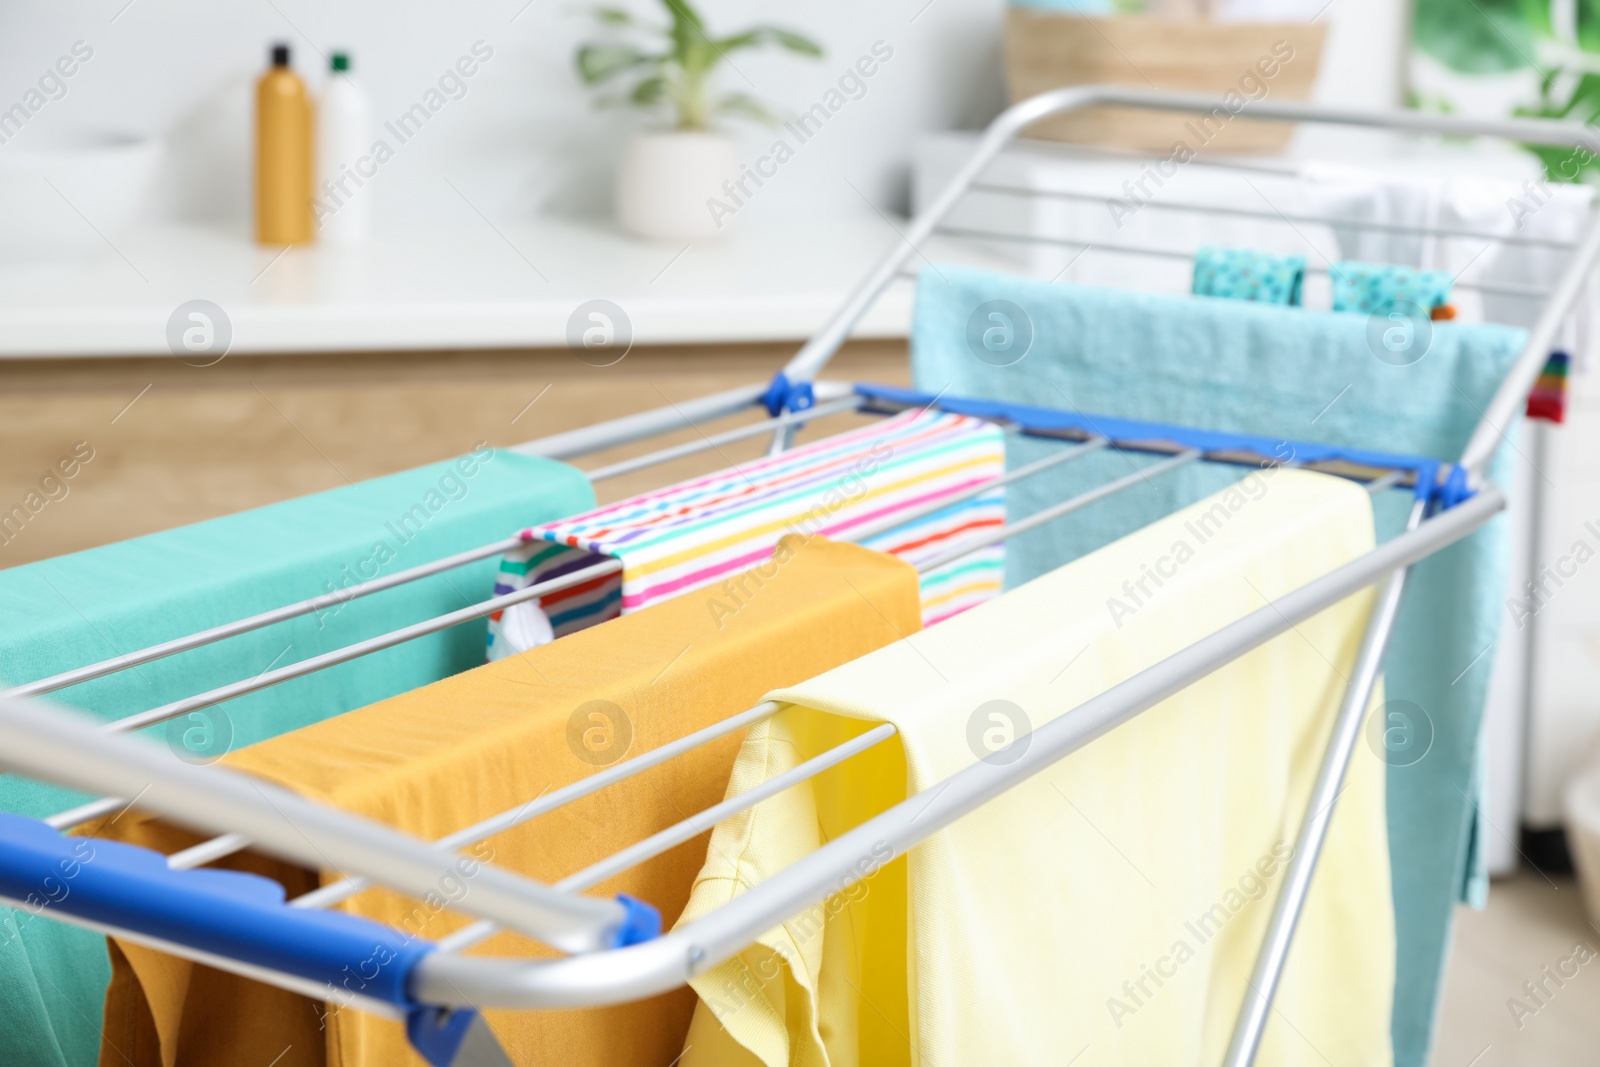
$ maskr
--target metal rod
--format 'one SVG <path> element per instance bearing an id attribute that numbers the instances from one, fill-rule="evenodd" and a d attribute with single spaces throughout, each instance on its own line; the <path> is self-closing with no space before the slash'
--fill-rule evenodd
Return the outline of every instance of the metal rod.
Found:
<path id="1" fill-rule="evenodd" d="M 902 526 L 907 525 L 975 498 L 993 490 L 1097 452 L 1111 444 L 1106 438 L 1095 438 L 1005 473 L 1000 477 L 938 501 L 910 513 L 893 516 L 850 532 L 848 540 L 862 541 Z"/>
<path id="2" fill-rule="evenodd" d="M 1404 568 L 1394 571 L 1384 584 L 1375 604 L 1299 830 L 1295 847 L 1235 1023 L 1224 1067 L 1250 1067 L 1257 1056 L 1272 1004 L 1344 781 L 1381 668 L 1408 573 Z M 1425 506 L 1418 500 L 1410 515 L 1406 530 L 1416 530 Z"/>
<path id="3" fill-rule="evenodd" d="M 883 723 L 734 797 L 729 798 L 593 865 L 559 883 L 569 892 L 579 892 L 593 887 L 709 830 L 723 820 L 748 809 L 792 786 L 808 780 L 895 735 L 897 731 L 892 723 Z"/>
<path id="4" fill-rule="evenodd" d="M 1127 245 L 1103 241 L 1090 241 L 1044 234 L 1027 234 L 942 226 L 935 229 L 935 234 L 975 240 L 988 240 L 1017 243 L 1056 245 L 1067 247 L 1082 247 L 1116 254 L 1139 255 L 1178 261 L 1190 261 L 1195 257 L 1192 252 Z M 1543 297 L 1548 290 L 1538 286 L 1508 283 L 1467 282 L 1458 281 L 1453 284 L 1456 289 L 1473 290 L 1487 294 L 1530 299 Z M 1304 269 L 1307 274 L 1328 275 L 1332 273 L 1330 268 L 1308 266 Z"/>
<path id="5" fill-rule="evenodd" d="M 622 560 L 612 559 L 440 616 L 277 669 L 115 721 L 101 727 L 107 732 L 123 732 L 137 729 L 266 688 L 491 614 L 504 608 L 622 569 Z M 56 814 L 44 820 L 54 828 L 65 829 L 121 809 L 128 801 L 114 797 L 106 797 Z"/>
<path id="6" fill-rule="evenodd" d="M 1365 231 L 1451 238 L 1489 240 L 1506 244 L 1565 249 L 1575 248 L 1576 241 L 1493 233 L 1462 229 L 1438 228 L 1356 219 L 1342 219 L 1326 216 L 1304 215 L 1212 204 L 1198 204 L 1157 199 L 1142 201 L 1142 207 L 1171 211 L 1179 211 L 1341 227 Z M 973 182 L 971 191 L 1105 204 L 1107 196 L 1063 190 L 1006 185 L 992 182 Z"/>
<path id="7" fill-rule="evenodd" d="M 512 446 L 511 451 L 554 459 L 566 459 L 615 447 L 648 437 L 693 426 L 697 419 L 712 420 L 743 411 L 757 403 L 767 389 L 767 383 L 759 383 L 648 410 Z"/>
<path id="8" fill-rule="evenodd" d="M 1366 483 L 1367 492 L 1373 496 L 1394 486 L 1402 480 L 1407 472 L 1397 470 L 1389 472 Z"/>
<path id="9" fill-rule="evenodd" d="M 128 801 L 117 797 L 103 797 L 79 806 L 56 813 L 43 819 L 44 823 L 58 830 L 66 830 L 90 821 L 112 815 L 128 806 Z"/>
<path id="10" fill-rule="evenodd" d="M 515 549 L 526 542 L 519 536 L 469 550 L 386 576 L 359 583 L 336 593 L 324 594 L 142 649 L 11 688 L 5 696 L 25 697 L 45 694 L 296 617 L 405 584 Z"/>
<path id="11" fill-rule="evenodd" d="M 987 534 L 982 535 L 956 548 L 919 564 L 918 571 L 925 573 L 961 558 L 975 551 L 1019 535 L 1151 478 L 1178 468 L 1201 458 L 1199 450 L 1188 450 L 1170 458 L 1093 489 Z"/>
<path id="12" fill-rule="evenodd" d="M 766 454 L 770 458 L 780 455 L 793 445 L 794 432 L 791 427 L 782 427 L 774 432 L 772 441 Z"/>
<path id="13" fill-rule="evenodd" d="M 106 725 L 105 730 L 118 732 L 134 730 L 165 721 L 182 714 L 251 693 L 492 614 L 512 605 L 537 598 L 622 569 L 622 560 L 609 559 L 563 576 L 545 581 L 424 621 L 263 673 L 252 679 L 243 680 L 117 720 Z"/>
<path id="14" fill-rule="evenodd" d="M 81 714 L 34 702 L 0 698 L 0 730 L 7 740 L 0 761 L 6 768 L 73 788 L 104 788 L 137 798 L 140 807 L 194 829 L 241 833 L 265 852 L 314 869 L 350 867 L 391 889 L 419 900 L 466 876 L 472 887 L 454 906 L 479 917 L 495 919 L 540 941 L 569 952 L 585 952 L 610 947 L 626 918 L 625 909 L 615 902 L 568 895 L 504 869 L 479 864 L 378 823 L 303 798 L 277 785 L 218 767 L 189 765 L 162 745 L 106 732 L 97 722 Z"/>
<path id="15" fill-rule="evenodd" d="M 1185 648 L 1030 732 L 1020 757 L 1004 764 L 982 760 L 838 837 L 703 917 L 656 940 L 607 953 L 550 961 L 429 954 L 411 974 L 411 991 L 423 1003 L 526 1009 L 586 1007 L 641 998 L 674 989 L 743 949 L 765 932 L 843 889 L 954 821 L 1182 689 L 1333 604 L 1472 532 L 1505 507 L 1504 494 L 1487 482 L 1475 496 Z"/>
<path id="16" fill-rule="evenodd" d="M 591 480 L 601 480 L 704 451 L 725 444 L 780 429 L 790 428 L 797 424 L 848 411 L 859 406 L 859 398 L 852 396 L 825 403 L 820 403 L 807 411 L 787 413 L 781 416 L 701 438 L 587 472 Z"/>
<path id="17" fill-rule="evenodd" d="M 249 847 L 250 842 L 241 834 L 227 833 L 170 855 L 167 860 L 169 868 L 177 870 L 199 867 Z"/>
<path id="18" fill-rule="evenodd" d="M 663 763 L 677 756 L 745 728 L 777 712 L 779 705 L 769 701 L 633 758 L 629 759 L 535 800 L 448 835 L 437 842 L 440 846 L 455 849 L 475 844 Z M 366 878 L 352 877 L 323 887 L 294 899 L 291 903 L 295 907 L 323 908 L 349 898 L 371 884 Z"/>
<path id="19" fill-rule="evenodd" d="M 578 893 L 594 887 L 710 830 L 722 821 L 751 808 L 765 800 L 810 779 L 895 735 L 898 730 L 892 723 L 883 723 L 862 734 L 761 783 L 681 821 L 554 884 L 559 891 Z M 491 936 L 499 927 L 493 922 L 485 919 L 441 940 L 440 951 L 460 951 Z"/>

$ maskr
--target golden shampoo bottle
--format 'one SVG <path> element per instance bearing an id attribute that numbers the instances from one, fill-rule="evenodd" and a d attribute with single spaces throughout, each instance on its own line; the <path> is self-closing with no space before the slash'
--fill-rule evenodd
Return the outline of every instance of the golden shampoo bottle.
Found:
<path id="1" fill-rule="evenodd" d="M 272 66 L 258 82 L 256 100 L 256 238 L 265 245 L 296 245 L 310 242 L 314 233 L 312 207 L 314 165 L 313 156 L 313 114 L 305 85 L 289 66 L 289 48 L 278 44 L 272 49 Z"/>

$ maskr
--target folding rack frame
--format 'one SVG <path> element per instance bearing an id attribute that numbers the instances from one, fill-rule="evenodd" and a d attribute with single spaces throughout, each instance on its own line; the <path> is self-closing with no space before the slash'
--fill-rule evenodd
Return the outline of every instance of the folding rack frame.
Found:
<path id="1" fill-rule="evenodd" d="M 1600 223 L 1591 218 L 1529 332 L 1527 343 L 1455 464 L 1297 442 L 1294 464 L 1364 481 L 1371 492 L 1409 487 L 1415 498 L 1404 533 L 1172 655 L 1014 741 L 1015 760 L 980 761 L 853 829 L 702 918 L 665 935 L 647 903 L 582 896 L 584 890 L 893 735 L 887 723 L 741 796 L 733 797 L 550 887 L 464 858 L 455 851 L 757 722 L 778 710 L 770 701 L 435 842 L 426 842 L 216 767 L 189 766 L 160 748 L 121 734 L 471 620 L 620 567 L 614 560 L 105 725 L 32 698 L 502 553 L 524 542 L 516 537 L 14 688 L 0 697 L 0 763 L 10 770 L 77 789 L 116 794 L 41 821 L 0 814 L 0 901 L 323 999 L 406 1020 L 412 1042 L 432 1064 L 497 1067 L 510 1063 L 475 1009 L 557 1009 L 610 1004 L 666 992 L 739 952 L 763 933 L 861 878 L 863 856 L 899 855 L 979 806 L 1217 669 L 1360 589 L 1381 583 L 1224 1061 L 1230 1067 L 1253 1063 L 1412 564 L 1473 532 L 1506 506 L 1503 492 L 1483 476 L 1600 255 Z M 966 163 L 823 327 L 769 384 L 745 387 L 530 442 L 517 451 L 565 460 L 765 406 L 769 419 L 590 472 L 595 480 L 769 432 L 774 453 L 787 448 L 797 424 L 847 410 L 885 413 L 923 405 L 995 419 L 1013 432 L 1074 442 L 1073 447 L 1005 475 L 1008 483 L 1102 447 L 1164 455 L 1155 465 L 1013 523 L 983 543 L 993 543 L 1060 517 L 1154 473 L 1198 460 L 1259 466 L 1278 462 L 1278 440 L 1103 418 L 815 380 L 862 316 L 936 232 L 965 193 L 987 189 L 978 179 L 1004 146 L 1041 118 L 1104 104 L 1205 115 L 1227 107 L 1211 97 L 1095 86 L 1057 90 L 1015 104 L 993 121 Z M 1250 120 L 1309 122 L 1597 150 L 1588 127 L 1541 120 L 1482 120 L 1408 112 L 1362 111 L 1263 100 L 1229 113 Z M 454 908 L 479 920 L 436 944 L 403 937 L 392 929 L 327 908 L 374 884 L 419 898 L 469 862 L 473 889 Z M 139 807 L 219 837 L 172 856 L 61 832 L 125 807 L 132 796 Z M 193 870 L 248 846 L 318 869 L 334 851 L 356 875 L 286 903 L 277 884 L 236 872 Z M 504 926 L 568 953 L 544 960 L 464 956 L 460 951 Z M 375 977 L 351 990 L 340 976 L 381 949 L 385 958 Z"/>

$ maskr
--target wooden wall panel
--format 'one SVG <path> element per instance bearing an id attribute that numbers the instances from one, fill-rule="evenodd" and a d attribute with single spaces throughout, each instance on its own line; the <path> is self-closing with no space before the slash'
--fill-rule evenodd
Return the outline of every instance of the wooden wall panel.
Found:
<path id="1" fill-rule="evenodd" d="M 402 470 L 462 453 L 479 440 L 506 445 L 768 378 L 796 348 L 787 344 L 638 348 L 613 367 L 591 368 L 566 350 L 229 357 L 212 367 L 194 368 L 172 358 L 0 361 L 0 516 L 35 492 L 43 505 L 19 533 L 0 533 L 0 567 L 28 562 Z M 756 440 L 601 483 L 597 490 L 606 501 L 759 454 L 762 443 Z M 909 378 L 903 341 L 849 344 L 830 368 L 830 377 L 903 383 Z M 693 429 L 578 462 L 585 468 L 699 436 Z M 49 477 L 75 450 L 94 453 L 68 480 Z M 808 433 L 835 432 L 857 417 L 840 416 Z M 715 424 L 719 430 L 749 419 L 743 417 Z"/>

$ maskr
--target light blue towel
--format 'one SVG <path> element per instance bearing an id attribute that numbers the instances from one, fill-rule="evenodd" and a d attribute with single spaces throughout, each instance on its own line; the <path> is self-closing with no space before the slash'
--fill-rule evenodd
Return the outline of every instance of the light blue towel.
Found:
<path id="1" fill-rule="evenodd" d="M 1394 305 L 1411 305 L 1426 313 L 1449 303 L 1455 278 L 1449 271 L 1425 270 L 1406 266 L 1343 261 L 1330 265 L 1333 310 L 1366 314 L 1381 313 L 1387 314 L 1396 309 Z"/>
<path id="2" fill-rule="evenodd" d="M 1306 260 L 1302 254 L 1280 255 L 1244 248 L 1232 248 L 1202 244 L 1195 253 L 1191 292 L 1197 295 L 1299 307 L 1303 301 L 1303 288 Z"/>
<path id="3" fill-rule="evenodd" d="M 1505 327 L 1435 324 L 1415 342 L 1426 354 L 1402 367 L 1394 352 L 1369 340 L 1368 318 L 1234 301 L 1134 293 L 1107 288 L 1061 285 L 943 265 L 920 275 L 912 342 L 914 382 L 922 390 L 1347 445 L 1456 460 L 1490 397 L 1522 348 L 1524 331 Z M 1420 731 L 1409 747 L 1388 753 L 1388 812 L 1399 954 L 1393 1027 L 1397 1067 L 1421 1067 L 1426 1059 L 1455 902 L 1481 899 L 1486 883 L 1475 802 L 1482 788 L 1478 760 L 1480 726 L 1493 655 L 1479 655 L 1496 641 L 1509 561 L 1509 533 L 1504 517 L 1415 567 L 1386 662 L 1386 698 L 1422 708 L 1433 735 L 1419 759 Z M 1239 468 L 1196 463 L 1009 542 L 1007 584 L 1016 585 L 1127 534 L 1242 477 Z M 1151 460 L 1107 451 L 1007 488 L 1013 519 L 1123 474 Z M 969 342 L 969 319 L 993 306 L 1007 306 L 1028 349 L 1008 362 L 977 354 Z M 1390 491 L 1378 503 L 1379 537 L 1401 531 L 1411 494 Z M 1023 438 L 1007 460 L 1014 467 L 1052 453 L 1061 446 Z M 1489 474 L 1503 487 L 1510 468 L 1503 448 Z M 1356 758 L 1386 758 L 1371 731 Z"/>
<path id="4" fill-rule="evenodd" d="M 0 686 L 26 682 L 344 587 L 345 582 L 385 575 L 508 537 L 518 529 L 593 508 L 593 489 L 579 470 L 552 461 L 487 448 L 456 460 L 0 572 Z M 492 590 L 497 557 L 465 567 L 61 691 L 48 698 L 112 720 L 484 600 Z M 102 1007 L 110 970 L 103 937 L 44 918 L 0 908 L 0 1064 L 33 1067 L 93 1067 L 99 1060 Z M 204 759 L 391 696 L 481 664 L 487 623 L 480 620 L 258 692 L 149 732 Z M 0 776 L 0 810 L 39 817 L 72 806 L 86 797 L 14 776 Z"/>

